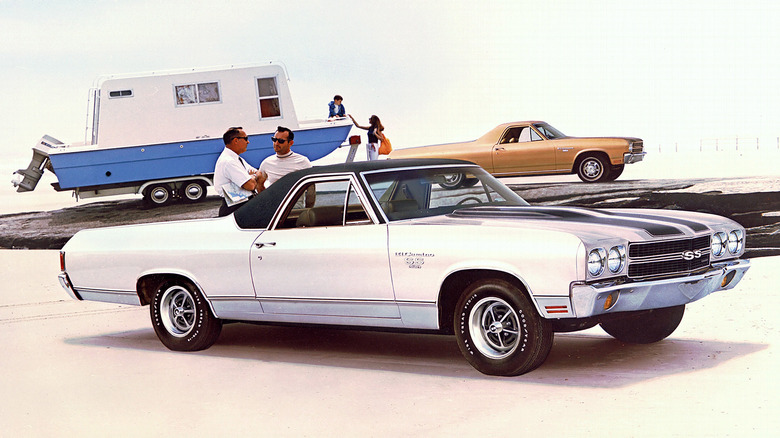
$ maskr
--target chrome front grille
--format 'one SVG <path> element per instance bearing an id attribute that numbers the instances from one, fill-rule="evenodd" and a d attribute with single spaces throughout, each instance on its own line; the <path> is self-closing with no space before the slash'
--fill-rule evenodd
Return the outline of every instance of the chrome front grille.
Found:
<path id="1" fill-rule="evenodd" d="M 639 153 L 643 152 L 643 141 L 632 142 L 629 148 L 629 152 L 634 153 Z"/>
<path id="2" fill-rule="evenodd" d="M 692 273 L 710 265 L 710 236 L 706 235 L 693 238 L 654 242 L 630 243 L 628 250 L 628 277 L 633 278 L 642 278 Z"/>

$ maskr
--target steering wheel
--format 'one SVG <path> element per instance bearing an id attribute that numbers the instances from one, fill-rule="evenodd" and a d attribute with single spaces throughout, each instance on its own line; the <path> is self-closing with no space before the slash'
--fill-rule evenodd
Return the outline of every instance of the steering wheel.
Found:
<path id="1" fill-rule="evenodd" d="M 471 201 L 478 204 L 482 202 L 479 198 L 472 196 L 468 197 L 467 197 L 459 201 L 456 205 L 459 206 Z"/>

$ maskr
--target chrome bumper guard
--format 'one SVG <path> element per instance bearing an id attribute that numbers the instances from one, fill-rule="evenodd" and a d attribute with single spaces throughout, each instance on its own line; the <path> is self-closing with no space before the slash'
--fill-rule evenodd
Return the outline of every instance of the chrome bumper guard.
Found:
<path id="1" fill-rule="evenodd" d="M 620 284 L 608 282 L 588 285 L 582 284 L 571 284 L 570 297 L 574 317 L 581 318 L 616 312 L 646 310 L 681 305 L 697 301 L 713 292 L 731 289 L 738 284 L 750 266 L 750 260 L 733 260 L 714 264 L 710 270 L 702 274 L 675 278 Z"/>
<path id="2" fill-rule="evenodd" d="M 73 287 L 66 273 L 64 271 L 58 275 L 59 283 L 72 299 L 81 301 L 82 299 L 76 292 Z"/>
<path id="3" fill-rule="evenodd" d="M 624 156 L 624 164 L 631 164 L 642 161 L 644 157 L 646 154 L 646 152 L 642 152 L 640 153 L 625 153 Z"/>

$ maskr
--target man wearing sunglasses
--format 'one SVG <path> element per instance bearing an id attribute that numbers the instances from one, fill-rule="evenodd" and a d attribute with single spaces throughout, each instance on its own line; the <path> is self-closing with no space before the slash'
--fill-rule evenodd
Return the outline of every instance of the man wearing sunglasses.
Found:
<path id="1" fill-rule="evenodd" d="M 291 150 L 294 140 L 294 133 L 288 128 L 278 125 L 277 130 L 271 140 L 276 154 L 268 157 L 261 163 L 259 170 L 268 176 L 264 186 L 268 187 L 282 177 L 294 171 L 313 167 L 308 158 Z M 314 187 L 312 186 L 307 192 L 306 203 L 306 207 L 313 207 L 314 199 Z"/>
<path id="2" fill-rule="evenodd" d="M 294 143 L 294 133 L 289 129 L 280 125 L 271 140 L 276 154 L 268 157 L 261 164 L 259 169 L 267 175 L 266 188 L 288 173 L 298 170 L 313 167 L 308 158 L 291 150 Z"/>
<path id="3" fill-rule="evenodd" d="M 254 168 L 241 158 L 240 154 L 245 152 L 249 143 L 248 137 L 241 127 L 233 127 L 224 132 L 223 139 L 225 146 L 216 163 L 214 175 L 214 186 L 217 192 L 223 199 L 218 216 L 226 216 L 235 211 L 254 195 L 264 189 L 266 175 Z"/>

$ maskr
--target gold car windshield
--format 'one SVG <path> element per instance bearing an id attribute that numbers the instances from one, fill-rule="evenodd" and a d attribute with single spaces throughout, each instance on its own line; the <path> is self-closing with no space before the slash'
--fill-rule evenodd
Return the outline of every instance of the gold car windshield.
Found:
<path id="1" fill-rule="evenodd" d="M 416 169 L 363 173 L 364 177 L 374 197 L 387 218 L 391 221 L 448 214 L 458 209 L 477 206 L 530 205 L 517 194 L 479 167 L 449 168 L 437 167 Z"/>

